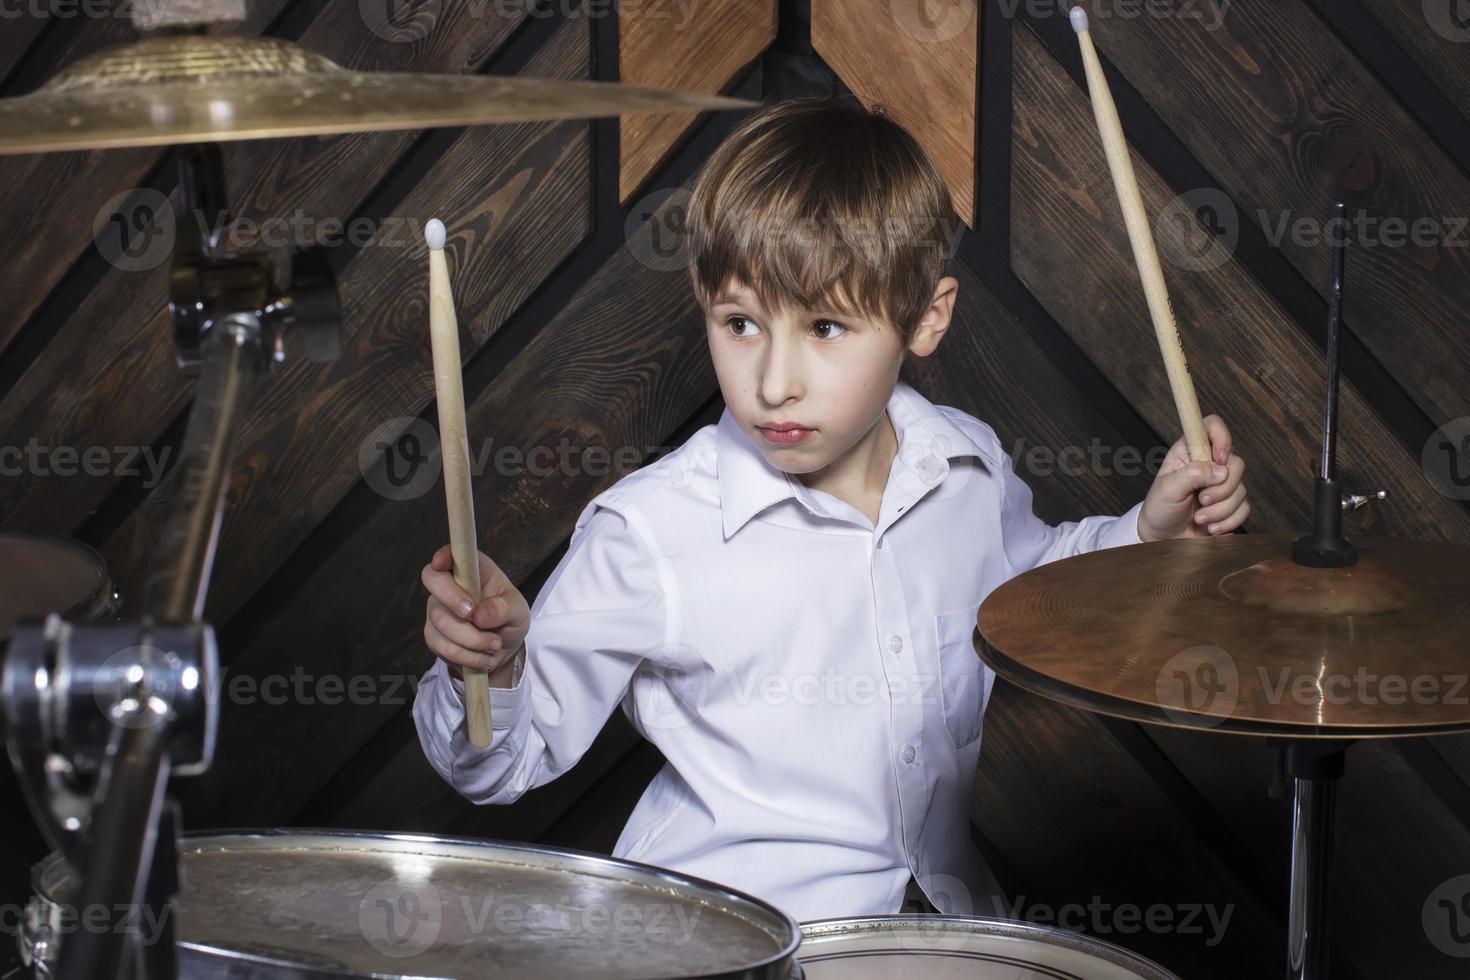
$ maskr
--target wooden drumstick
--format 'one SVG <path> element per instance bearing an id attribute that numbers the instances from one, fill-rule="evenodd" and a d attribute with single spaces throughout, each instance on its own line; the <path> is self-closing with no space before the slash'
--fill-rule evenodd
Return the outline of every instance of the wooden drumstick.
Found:
<path id="1" fill-rule="evenodd" d="M 481 588 L 462 379 L 462 368 L 457 322 L 450 279 L 444 251 L 447 235 L 443 222 L 436 218 L 428 222 L 425 232 L 429 253 L 430 329 L 442 462 L 455 581 L 477 602 L 481 596 Z M 481 749 L 491 742 L 491 717 L 488 670 L 463 666 L 467 726 L 470 743 Z"/>
<path id="2" fill-rule="evenodd" d="M 1193 383 L 1181 345 L 1177 326 L 1151 231 L 1116 108 L 1090 35 L 1086 10 L 1077 5 L 1070 10 L 1071 24 L 1078 35 L 1091 99 L 1101 139 L 1124 217 L 1135 260 L 1144 288 L 1148 305 L 1190 457 L 1195 461 L 1211 461 L 1210 441 L 1203 423 Z"/>

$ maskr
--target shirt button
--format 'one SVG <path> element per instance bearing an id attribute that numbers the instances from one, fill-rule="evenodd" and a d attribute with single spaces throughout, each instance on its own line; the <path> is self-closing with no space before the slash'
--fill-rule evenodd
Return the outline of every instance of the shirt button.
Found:
<path id="1" fill-rule="evenodd" d="M 894 634 L 888 638 L 888 646 L 891 652 L 897 654 L 903 649 L 903 641 L 900 635 Z"/>
<path id="2" fill-rule="evenodd" d="M 906 745 L 903 750 L 902 755 L 902 759 L 905 764 L 909 764 L 913 762 L 916 756 L 916 750 L 913 745 Z"/>

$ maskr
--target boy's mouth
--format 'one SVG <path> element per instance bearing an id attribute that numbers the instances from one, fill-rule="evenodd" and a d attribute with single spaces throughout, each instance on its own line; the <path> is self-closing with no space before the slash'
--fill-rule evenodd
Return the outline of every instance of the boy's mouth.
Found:
<path id="1" fill-rule="evenodd" d="M 758 425 L 757 428 L 768 442 L 778 445 L 794 445 L 804 440 L 815 430 L 793 422 L 783 422 L 764 425 Z"/>

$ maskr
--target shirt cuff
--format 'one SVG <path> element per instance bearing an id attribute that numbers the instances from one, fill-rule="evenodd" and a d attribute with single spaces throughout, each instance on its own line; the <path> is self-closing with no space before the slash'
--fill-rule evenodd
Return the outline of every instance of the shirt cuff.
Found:
<path id="1" fill-rule="evenodd" d="M 518 657 L 513 669 L 512 686 L 508 688 L 490 687 L 491 726 L 492 731 L 502 730 L 514 727 L 517 720 L 526 709 L 529 701 L 529 683 L 522 682 L 528 654 Z M 463 722 L 465 714 L 465 683 L 448 669 L 448 664 L 441 659 L 437 659 L 433 669 L 441 671 L 443 677 L 450 683 L 442 688 L 446 692 L 444 708 L 447 717 L 453 719 L 452 730 Z"/>
<path id="2" fill-rule="evenodd" d="M 1098 540 L 1098 549 L 1138 544 L 1143 543 L 1138 530 L 1138 521 L 1144 501 L 1140 501 L 1101 531 Z"/>

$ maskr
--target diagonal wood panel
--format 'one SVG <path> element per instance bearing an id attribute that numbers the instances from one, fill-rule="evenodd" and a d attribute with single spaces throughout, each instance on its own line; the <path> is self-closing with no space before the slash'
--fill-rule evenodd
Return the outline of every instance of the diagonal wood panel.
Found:
<path id="1" fill-rule="evenodd" d="M 721 92 L 740 70 L 769 46 L 776 36 L 776 0 L 708 0 L 695 4 L 627 4 L 620 6 L 618 21 L 619 81 L 712 94 Z M 620 128 L 619 200 L 626 206 L 693 123 L 688 114 L 665 115 L 642 113 L 623 118 Z"/>
<path id="2" fill-rule="evenodd" d="M 20 65 L 24 57 L 52 20 L 48 13 L 43 12 L 38 16 L 33 10 L 11 10 L 0 33 L 0 82 L 10 76 Z M 17 92 L 8 94 L 21 94 Z"/>
<path id="3" fill-rule="evenodd" d="M 691 313 L 693 302 L 682 271 L 658 271 L 643 262 L 651 225 L 646 224 L 533 340 L 467 410 L 475 444 L 521 447 L 526 453 L 553 451 L 565 439 L 574 452 L 569 467 L 491 466 L 476 481 L 476 508 L 483 549 L 516 581 L 527 575 L 567 532 L 588 499 L 620 474 L 578 464 L 581 452 L 600 446 L 615 458 L 633 448 L 639 459 L 707 399 L 714 385 L 701 318 Z M 303 588 L 265 621 L 232 663 L 232 674 L 259 677 L 299 668 L 308 676 L 418 678 L 431 661 L 423 645 L 424 595 L 418 571 L 445 536 L 442 494 L 427 493 L 410 500 L 386 501 L 306 578 Z M 185 804 L 210 822 L 273 823 L 288 817 L 307 802 L 325 772 L 336 771 L 397 708 L 397 704 L 355 703 L 329 707 L 317 702 L 267 705 L 226 703 L 215 769 L 192 784 Z M 666 324 L 666 330 L 649 331 L 647 323 Z M 638 316 L 620 314 L 636 304 Z M 309 740 L 311 753 L 298 750 Z"/>
<path id="4" fill-rule="evenodd" d="M 1418 63 L 1466 117 L 1470 119 L 1470 73 L 1466 69 L 1466 59 L 1470 54 L 1470 11 L 1458 0 L 1358 0 L 1378 22 Z"/>
<path id="5" fill-rule="evenodd" d="M 977 168 L 978 67 L 980 23 L 976 0 L 897 2 L 890 0 L 812 0 L 811 31 L 812 45 L 849 88 L 869 107 L 879 103 L 909 131 L 932 159 L 949 188 L 957 214 L 972 228 L 978 225 Z"/>
<path id="6" fill-rule="evenodd" d="M 1045 51 L 1033 32 L 1017 31 L 1012 260 L 1017 275 L 1068 330 L 1098 367 L 1171 442 L 1180 429 L 1113 187 L 1085 94 Z M 1222 414 L 1248 461 L 1253 529 L 1279 530 L 1306 527 L 1310 513 L 1311 478 L 1320 445 L 1323 357 L 1257 282 L 1235 261 L 1197 273 L 1168 266 L 1170 295 L 1203 411 Z M 1340 405 L 1339 469 L 1347 485 L 1389 489 L 1389 499 L 1373 505 L 1374 533 L 1426 539 L 1470 541 L 1470 513 L 1433 490 L 1413 457 L 1384 425 L 1351 382 L 1343 382 Z M 1149 215 L 1162 214 L 1175 194 L 1136 153 L 1134 164 Z M 1175 222 L 1159 221 L 1154 230 L 1162 254 L 1187 255 L 1192 237 Z"/>
<path id="7" fill-rule="evenodd" d="M 1015 86 L 1012 261 L 1017 274 L 1147 420 L 1162 432 L 1178 429 L 1111 183 L 1086 96 L 1029 30 L 1017 30 L 1014 52 Z M 1203 405 L 1225 417 L 1248 464 L 1255 527 L 1305 527 L 1309 510 L 1305 493 L 1319 385 L 1314 364 L 1320 357 L 1233 261 L 1210 273 L 1175 277 L 1169 283 Z M 1392 961 L 1435 970 L 1438 953 L 1427 946 L 1422 929 L 1408 926 L 1403 911 L 1442 879 L 1443 860 L 1470 861 L 1470 834 L 1445 822 L 1441 806 L 1423 784 L 1395 777 L 1403 761 L 1388 747 L 1370 747 L 1352 759 L 1366 785 L 1393 783 L 1403 792 L 1390 812 L 1363 801 L 1350 810 L 1344 793 L 1342 823 L 1383 839 L 1436 834 L 1438 859 L 1415 847 L 1392 850 L 1383 842 L 1339 863 L 1340 885 L 1353 901 L 1345 902 L 1338 937 L 1369 976 L 1383 975 Z M 1424 487 L 1412 460 L 1351 387 L 1343 386 L 1343 431 L 1354 433 L 1343 473 L 1380 473 L 1413 507 L 1386 510 L 1385 533 L 1461 541 L 1469 539 L 1465 511 Z M 1136 153 L 1134 163 L 1148 213 L 1157 215 L 1173 193 Z M 1225 815 L 1257 806 L 1261 783 L 1253 780 L 1216 804 Z M 1165 222 L 1156 229 L 1161 248 L 1184 247 L 1181 230 Z M 1150 734 L 1166 748 L 1179 739 L 1172 729 L 1156 728 Z M 1277 850 L 1270 838 L 1251 837 L 1266 859 Z M 1392 925 L 1392 944 L 1366 940 L 1371 925 L 1380 937 Z M 1239 752 L 1227 742 L 1211 752 Z M 1185 772 L 1211 785 L 1194 766 Z"/>
<path id="8" fill-rule="evenodd" d="M 527 124 L 472 127 L 463 134 L 381 226 L 373 242 L 356 254 L 340 278 L 345 346 L 340 360 L 324 366 L 299 359 L 277 370 L 257 394 L 239 437 L 230 504 L 224 523 L 207 614 L 216 622 L 227 621 L 362 476 L 362 462 L 369 439 L 390 446 L 434 398 L 431 362 L 427 341 L 426 260 L 421 230 L 431 216 L 447 220 L 451 254 L 471 259 L 456 271 L 456 300 L 464 358 L 473 356 L 538 285 L 592 230 L 588 123 L 574 121 L 555 127 Z M 107 541 L 102 550 L 124 592 L 143 581 L 154 541 L 162 531 L 178 487 L 178 470 Z M 589 54 L 586 22 L 572 20 L 537 54 L 530 75 L 586 80 Z"/>
<path id="9" fill-rule="evenodd" d="M 1098 45 L 1241 208 L 1231 220 L 1256 224 L 1313 287 L 1325 295 L 1330 283 L 1330 239 L 1295 230 L 1302 219 L 1324 226 L 1336 193 L 1367 209 L 1365 233 L 1353 251 L 1350 287 L 1344 291 L 1344 321 L 1438 424 L 1469 414 L 1470 347 L 1464 343 L 1470 291 L 1470 181 L 1303 0 L 1234 2 L 1213 32 L 1200 17 L 1097 17 L 1093 29 Z M 1425 220 L 1418 246 L 1387 222 L 1390 218 L 1409 225 Z"/>
<path id="10" fill-rule="evenodd" d="M 137 272 L 114 267 L 59 329 L 43 352 L 9 392 L 0 395 L 0 443 L 23 446 L 33 437 L 41 447 L 150 446 L 187 403 L 194 384 L 177 369 L 169 335 L 166 255 L 160 253 L 157 266 Z M 225 144 L 227 176 L 236 213 L 260 226 L 266 218 L 289 223 L 298 216 L 316 222 L 353 216 L 364 195 L 384 177 L 416 137 L 412 131 L 293 140 L 264 140 Z M 524 17 L 479 16 L 472 6 L 449 6 L 437 28 L 417 45 L 396 44 L 382 39 L 365 25 L 356 4 L 336 3 L 322 11 L 303 38 L 304 46 L 350 66 L 459 73 L 471 71 L 487 60 Z M 27 526 L 68 534 L 119 480 L 114 472 L 82 479 L 49 478 L 43 472 L 29 471 L 0 487 L 0 520 L 7 526 Z"/>

